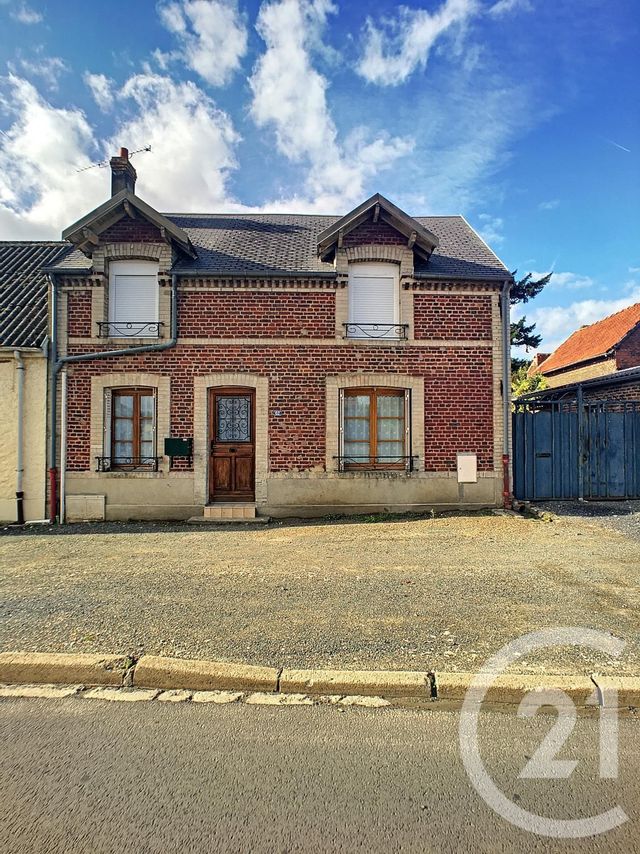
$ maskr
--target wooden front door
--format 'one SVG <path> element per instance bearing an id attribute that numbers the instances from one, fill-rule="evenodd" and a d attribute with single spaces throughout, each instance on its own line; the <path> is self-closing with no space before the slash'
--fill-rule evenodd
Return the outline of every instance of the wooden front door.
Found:
<path id="1" fill-rule="evenodd" d="M 209 431 L 210 453 L 209 478 L 209 501 L 253 501 L 255 496 L 255 389 L 222 387 L 210 389 L 209 414 Z"/>

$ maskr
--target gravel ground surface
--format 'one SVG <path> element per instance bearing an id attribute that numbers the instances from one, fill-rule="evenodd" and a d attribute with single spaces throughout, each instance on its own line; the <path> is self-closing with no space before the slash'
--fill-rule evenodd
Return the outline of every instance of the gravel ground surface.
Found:
<path id="1" fill-rule="evenodd" d="M 40 534 L 8 531 L 0 539 L 0 650 L 95 651 L 219 659 L 284 666 L 462 670 L 476 670 L 486 658 L 515 637 L 543 627 L 582 626 L 610 631 L 628 642 L 623 656 L 613 663 L 584 648 L 546 650 L 518 663 L 518 671 L 640 673 L 640 554 L 637 541 L 583 518 L 547 521 L 489 514 L 385 521 L 290 523 L 234 528 L 136 524 L 82 525 Z"/>
<path id="2" fill-rule="evenodd" d="M 585 521 L 590 520 L 595 524 L 615 530 L 629 537 L 640 540 L 640 500 L 633 501 L 581 502 L 577 501 L 563 502 L 547 502 L 535 504 L 539 509 L 551 512 L 563 518 Z"/>

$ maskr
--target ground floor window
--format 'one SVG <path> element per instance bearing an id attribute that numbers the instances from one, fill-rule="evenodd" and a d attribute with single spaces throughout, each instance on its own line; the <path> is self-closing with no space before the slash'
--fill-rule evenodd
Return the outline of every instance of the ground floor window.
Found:
<path id="1" fill-rule="evenodd" d="M 155 388 L 112 388 L 105 391 L 105 456 L 99 459 L 99 470 L 157 470 L 159 458 L 155 456 L 156 452 L 156 407 Z"/>
<path id="2" fill-rule="evenodd" d="M 411 470 L 411 461 L 409 423 L 410 391 L 402 389 L 380 388 L 348 388 L 341 391 L 341 440 L 340 469 L 345 470 L 372 469 Z"/>

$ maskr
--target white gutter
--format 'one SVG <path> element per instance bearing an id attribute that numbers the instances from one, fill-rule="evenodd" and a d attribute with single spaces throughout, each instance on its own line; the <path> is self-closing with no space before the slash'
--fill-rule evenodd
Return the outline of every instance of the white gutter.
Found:
<path id="1" fill-rule="evenodd" d="M 16 471 L 16 524 L 24 525 L 24 494 L 23 490 L 24 468 L 24 397 L 25 366 L 20 350 L 14 349 L 13 354 L 16 361 L 17 381 L 17 406 Z"/>

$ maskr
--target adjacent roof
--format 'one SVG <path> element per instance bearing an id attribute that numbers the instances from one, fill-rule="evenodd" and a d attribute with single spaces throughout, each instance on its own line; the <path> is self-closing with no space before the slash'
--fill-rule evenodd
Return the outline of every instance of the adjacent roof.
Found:
<path id="1" fill-rule="evenodd" d="M 583 327 L 575 332 L 564 342 L 540 365 L 539 372 L 546 374 L 606 355 L 618 345 L 640 322 L 640 302 L 588 326 Z"/>
<path id="2" fill-rule="evenodd" d="M 68 251 L 68 244 L 60 242 L 0 242 L 0 347 L 37 348 L 41 347 L 47 334 L 48 282 L 43 268 L 55 261 L 61 255 Z"/>

